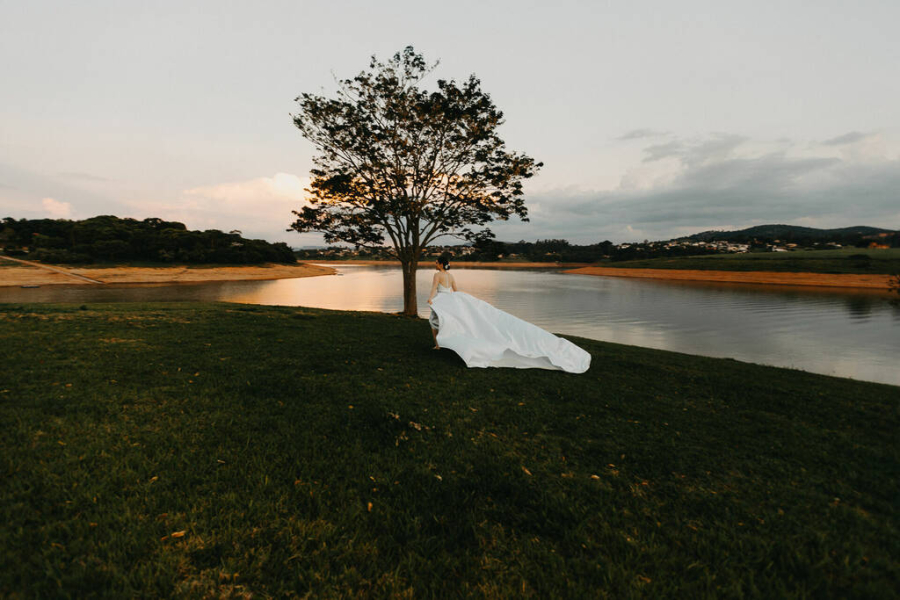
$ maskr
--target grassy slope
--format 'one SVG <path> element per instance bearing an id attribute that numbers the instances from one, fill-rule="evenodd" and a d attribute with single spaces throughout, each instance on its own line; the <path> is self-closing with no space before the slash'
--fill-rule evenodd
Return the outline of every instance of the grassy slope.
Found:
<path id="1" fill-rule="evenodd" d="M 836 250 L 735 254 L 666 258 L 602 263 L 603 267 L 631 268 L 680 269 L 738 271 L 764 271 L 830 273 L 887 274 L 900 273 L 900 249 L 887 249 L 869 250 L 853 248 Z M 849 257 L 863 254 L 869 256 L 869 260 L 852 259 Z"/>
<path id="2" fill-rule="evenodd" d="M 0 596 L 82 596 L 90 590 L 114 596 L 261 594 L 434 594 L 688 597 L 897 595 L 900 549 L 897 506 L 900 461 L 896 437 L 900 388 L 578 339 L 593 355 L 593 368 L 583 376 L 532 370 L 470 370 L 450 351 L 433 352 L 426 322 L 385 315 L 219 304 L 121 304 L 77 306 L 0 306 Z"/>

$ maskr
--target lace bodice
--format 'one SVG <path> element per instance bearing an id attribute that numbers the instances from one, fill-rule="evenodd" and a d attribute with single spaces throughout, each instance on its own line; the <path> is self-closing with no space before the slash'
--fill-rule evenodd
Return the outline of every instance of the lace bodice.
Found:
<path id="1" fill-rule="evenodd" d="M 450 285 L 444 285 L 443 283 L 439 282 L 437 286 L 436 293 L 445 293 L 452 292 L 452 280 L 449 280 L 449 276 L 448 278 Z"/>

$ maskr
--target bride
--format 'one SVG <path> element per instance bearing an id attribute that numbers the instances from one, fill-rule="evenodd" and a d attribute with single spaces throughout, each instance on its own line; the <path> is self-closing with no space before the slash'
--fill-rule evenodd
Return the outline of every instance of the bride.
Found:
<path id="1" fill-rule="evenodd" d="M 568 341 L 494 307 L 488 303 L 458 290 L 455 279 L 449 272 L 449 260 L 443 255 L 435 263 L 436 270 L 428 302 L 432 309 L 429 320 L 437 349 L 444 347 L 454 350 L 464 361 L 468 367 L 494 367 L 539 368 L 583 374 L 590 366 L 590 354 Z"/>

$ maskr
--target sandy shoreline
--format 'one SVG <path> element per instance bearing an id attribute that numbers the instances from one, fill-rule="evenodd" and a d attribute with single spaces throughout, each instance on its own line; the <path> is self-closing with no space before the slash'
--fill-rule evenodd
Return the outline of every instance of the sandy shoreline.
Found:
<path id="1" fill-rule="evenodd" d="M 0 261 L 0 286 L 89 285 L 118 284 L 152 284 L 189 283 L 213 281 L 262 280 L 306 277 L 336 274 L 335 269 L 328 265 L 384 265 L 399 266 L 399 263 L 372 260 L 318 261 L 314 264 L 302 263 L 295 265 L 271 264 L 258 266 L 138 267 L 123 266 L 72 268 L 21 261 L 12 262 L 6 257 L 7 261 Z M 583 275 L 707 282 L 847 288 L 861 288 L 873 290 L 889 290 L 891 275 L 800 273 L 757 271 L 721 271 L 617 268 L 586 266 L 582 263 L 545 263 L 538 262 L 506 263 L 463 261 L 454 261 L 451 265 L 461 268 L 567 268 L 564 273 Z M 420 269 L 432 268 L 433 262 L 422 260 L 419 264 Z"/>
<path id="2" fill-rule="evenodd" d="M 643 278 L 690 281 L 718 282 L 752 284 L 855 288 L 886 290 L 890 287 L 890 275 L 803 273 L 759 271 L 720 271 L 616 268 L 600 267 L 584 267 L 565 271 L 572 274 L 599 276 Z"/>
<path id="3" fill-rule="evenodd" d="M 464 268 L 541 268 L 549 269 L 558 268 L 567 268 L 571 269 L 588 266 L 588 263 L 533 262 L 496 262 L 462 261 L 451 260 L 451 267 Z M 311 263 L 323 265 L 330 264 L 339 265 L 365 265 L 400 266 L 399 261 L 372 260 L 310 260 Z M 429 269 L 434 267 L 434 261 L 419 261 L 418 269 Z"/>
<path id="4" fill-rule="evenodd" d="M 270 264 L 259 266 L 207 266 L 192 268 L 183 266 L 158 268 L 118 266 L 99 268 L 71 268 L 30 263 L 11 266 L 0 265 L 0 286 L 89 285 L 116 284 L 161 284 L 215 281 L 261 280 L 308 277 L 335 274 L 335 270 L 329 267 L 309 264 L 288 265 Z M 83 278 L 98 281 L 94 283 Z"/>

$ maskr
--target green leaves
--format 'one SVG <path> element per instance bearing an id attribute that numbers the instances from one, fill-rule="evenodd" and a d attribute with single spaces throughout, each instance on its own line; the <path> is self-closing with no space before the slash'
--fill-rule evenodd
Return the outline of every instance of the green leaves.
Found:
<path id="1" fill-rule="evenodd" d="M 295 125 L 317 150 L 310 188 L 310 205 L 296 212 L 292 231 L 321 231 L 328 242 L 342 242 L 371 247 L 389 243 L 398 259 L 417 259 L 421 248 L 443 235 L 472 240 L 493 236 L 489 230 L 478 229 L 497 218 L 505 220 L 514 215 L 527 220 L 521 182 L 533 176 L 542 165 L 525 154 L 508 151 L 498 131 L 504 117 L 474 75 L 462 82 L 439 79 L 435 90 L 428 91 L 419 86 L 436 65 L 430 65 L 409 46 L 384 63 L 373 57 L 368 69 L 351 79 L 340 80 L 335 98 L 306 94 L 297 97 L 299 112 L 292 117 Z"/>

